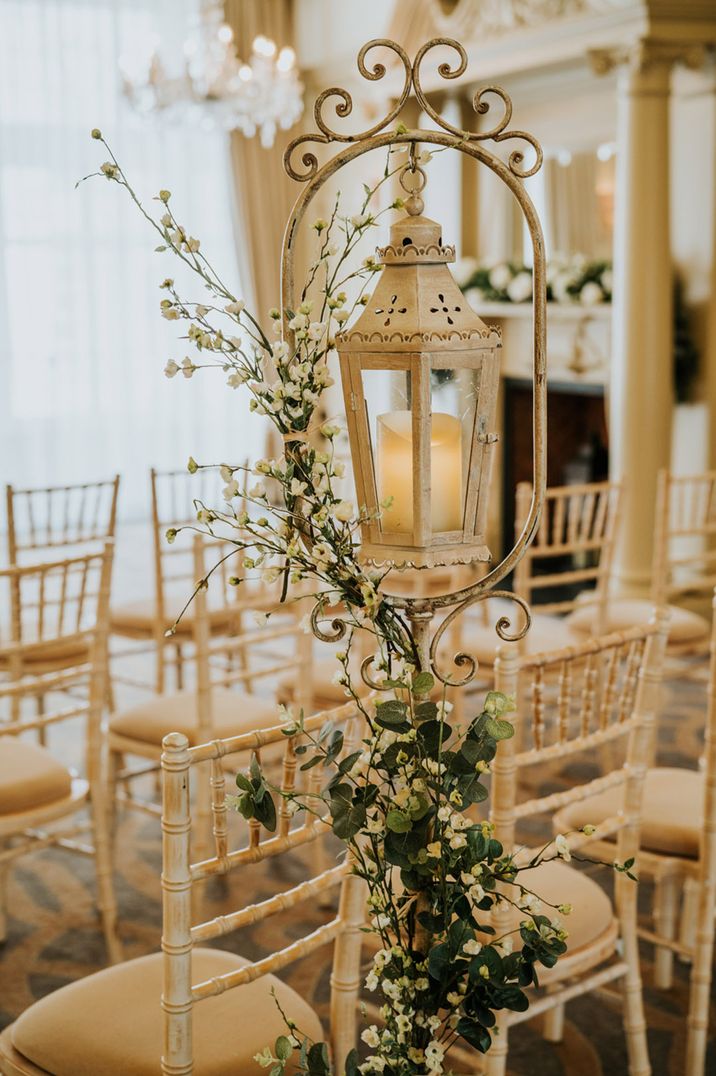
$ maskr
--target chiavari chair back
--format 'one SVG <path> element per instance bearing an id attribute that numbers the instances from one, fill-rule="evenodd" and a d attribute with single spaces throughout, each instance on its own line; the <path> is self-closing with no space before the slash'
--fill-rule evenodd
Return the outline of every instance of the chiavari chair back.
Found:
<path id="1" fill-rule="evenodd" d="M 678 603 L 693 597 L 702 598 L 711 595 L 716 582 L 716 548 L 713 543 L 716 532 L 716 471 L 686 476 L 676 475 L 664 469 L 659 476 L 655 529 L 656 536 L 653 571 L 652 598 L 657 604 Z"/>
<path id="2" fill-rule="evenodd" d="M 17 858 L 31 851 L 55 844 L 95 857 L 101 910 L 110 959 L 119 959 L 106 822 L 102 766 L 101 719 L 106 687 L 106 639 L 113 546 L 107 542 L 101 552 L 36 565 L 16 566 L 0 571 L 0 584 L 5 604 L 11 606 L 9 637 L 0 640 L 0 752 L 0 874 Z M 83 778 L 45 748 L 28 740 L 24 734 L 42 732 L 72 719 L 85 719 Z M 69 829 L 43 830 L 46 824 L 90 808 L 90 818 Z M 93 837 L 92 844 L 78 843 L 76 837 L 89 831 Z"/>
<path id="3" fill-rule="evenodd" d="M 588 603 L 595 609 L 595 633 L 603 633 L 608 583 L 612 565 L 615 533 L 622 493 L 621 484 L 609 482 L 593 483 L 549 488 L 546 492 L 541 518 L 535 537 L 515 570 L 514 591 L 543 614 L 563 616 L 573 611 L 578 602 L 582 608 Z M 518 485 L 516 493 L 516 534 L 520 533 L 528 514 L 532 495 L 532 484 L 523 482 Z"/>
<path id="4" fill-rule="evenodd" d="M 248 758 L 279 749 L 281 756 L 279 788 L 287 792 L 296 787 L 297 751 L 307 733 L 315 736 L 328 718 L 345 730 L 345 751 L 361 736 L 355 706 L 350 703 L 331 712 L 307 718 L 304 732 L 286 736 L 286 725 L 192 746 L 185 735 L 173 732 L 164 739 L 162 758 L 163 786 L 163 910 L 162 953 L 140 958 L 88 977 L 37 1002 L 0 1036 L 0 1072 L 33 1073 L 35 1064 L 50 1072 L 58 1057 L 74 1071 L 85 1071 L 90 1059 L 96 1071 L 154 1071 L 190 1076 L 191 1072 L 253 1072 L 255 1055 L 290 1033 L 283 1016 L 295 1023 L 298 1036 L 328 1042 L 340 1065 L 355 1044 L 362 932 L 365 921 L 365 894 L 362 880 L 352 873 L 347 859 L 315 875 L 309 864 L 311 846 L 330 825 L 321 813 L 292 814 L 284 797 L 277 795 L 275 828 L 271 833 L 254 818 L 241 826 L 241 835 L 233 839 L 225 773 L 233 758 L 235 771 Z M 204 921 L 193 922 L 192 889 L 207 879 L 261 868 L 262 863 L 271 871 L 273 894 Z M 309 1002 L 278 976 L 298 960 L 333 944 L 329 1022 L 324 1028 Z M 285 944 L 252 960 L 208 945 L 248 926 L 260 938 L 262 924 L 276 921 L 281 912 L 293 915 Z M 213 823 L 212 846 L 206 858 L 192 862 L 191 785 L 204 780 L 207 766 Z M 338 911 L 324 912 L 317 897 L 339 889 Z M 312 788 L 320 787 L 319 767 L 307 772 Z M 78 1018 L 82 1012 L 81 1031 L 72 1036 L 66 1031 Z M 279 856 L 286 860 L 285 871 L 274 866 Z"/>
<path id="5" fill-rule="evenodd" d="M 55 487 L 18 489 L 9 484 L 6 488 L 6 504 L 8 559 L 10 566 L 33 564 L 61 556 L 69 558 L 92 552 L 101 552 L 106 541 L 114 541 L 120 478 L 117 474 L 112 480 Z M 80 645 L 73 645 L 68 641 L 61 647 L 54 645 L 46 655 L 42 653 L 42 631 L 37 636 L 32 654 L 36 672 L 48 665 L 69 667 L 88 658 Z M 13 589 L 12 616 L 18 621 L 25 620 L 27 631 L 33 614 L 26 595 L 33 584 L 26 578 L 21 586 L 20 575 L 9 581 Z M 39 601 L 45 619 L 52 616 L 52 608 L 48 601 Z M 54 611 L 69 614 L 69 600 L 65 594 L 66 604 L 54 604 Z M 40 741 L 44 743 L 45 729 L 41 726 L 38 731 Z M 67 583 L 76 570 L 68 568 Z M 27 607 L 22 611 L 23 600 Z"/>
<path id="6" fill-rule="evenodd" d="M 11 485 L 6 485 L 6 501 L 8 560 L 11 565 L 36 561 L 39 555 L 55 550 L 71 550 L 78 553 L 101 548 L 104 541 L 115 538 L 117 507 L 120 478 L 118 474 L 111 480 L 55 487 L 18 489 Z"/>
<path id="7" fill-rule="evenodd" d="M 589 621 L 589 635 L 598 635 L 607 595 L 607 586 L 612 564 L 615 532 L 622 495 L 621 484 L 608 482 L 547 488 L 540 524 L 534 540 L 515 569 L 512 586 L 513 592 L 533 607 L 531 627 L 519 644 L 522 652 L 551 651 L 581 642 L 583 637 L 572 628 L 572 618 L 578 615 Z M 477 659 L 482 669 L 481 679 L 490 681 L 499 638 L 494 627 L 500 617 L 507 617 L 513 633 L 521 627 L 523 615 L 514 602 L 491 598 L 477 605 L 478 615 L 463 628 L 462 648 Z M 515 531 L 518 536 L 528 515 L 532 494 L 531 483 L 518 484 L 516 495 Z"/>
<path id="8" fill-rule="evenodd" d="M 689 475 L 676 475 L 665 469 L 659 472 L 654 528 L 651 593 L 649 599 L 612 598 L 608 602 L 602 619 L 606 630 L 618 630 L 647 621 L 654 606 L 669 608 L 669 653 L 675 656 L 685 655 L 705 656 L 708 652 L 710 633 L 709 620 L 703 615 L 716 581 L 716 471 Z M 570 629 L 582 633 L 595 631 L 594 610 L 578 608 L 567 619 Z"/>
<path id="9" fill-rule="evenodd" d="M 702 1076 L 705 1071 L 714 939 L 714 910 L 716 906 L 716 590 L 713 596 L 704 752 L 701 771 L 659 766 L 648 769 L 645 780 L 639 874 L 654 881 L 653 928 L 639 926 L 638 935 L 655 947 L 654 979 L 656 987 L 668 990 L 672 985 L 674 954 L 680 955 L 691 963 L 690 989 L 686 1044 L 685 1076 Z M 555 817 L 553 826 L 562 828 L 583 823 L 588 806 L 579 804 L 561 809 Z M 614 809 L 614 796 L 607 790 L 593 800 L 590 817 L 596 822 Z M 613 843 L 597 840 L 597 834 L 590 846 L 590 854 L 608 857 L 614 853 Z M 681 897 L 681 929 L 677 933 L 677 917 Z M 650 746 L 647 758 L 654 755 Z"/>
<path id="10" fill-rule="evenodd" d="M 611 837 L 616 843 L 616 858 L 623 863 L 638 855 L 641 800 L 649 740 L 653 726 L 665 639 L 664 619 L 659 613 L 650 625 L 593 639 L 561 651 L 520 656 L 516 645 L 500 648 L 495 671 L 496 689 L 517 698 L 516 727 L 524 725 L 521 736 L 500 742 L 492 768 L 492 818 L 496 837 L 508 852 L 518 848 L 518 835 L 529 834 L 532 841 L 541 830 L 538 821 L 571 804 L 585 801 L 607 789 L 619 789 L 616 810 L 597 824 L 596 838 Z M 565 925 L 569 933 L 568 950 L 553 970 L 541 971 L 540 982 L 549 989 L 535 999 L 526 1013 L 498 1017 L 500 1031 L 487 1058 L 489 1076 L 505 1073 L 508 1026 L 541 1013 L 547 1014 L 548 1037 L 560 1038 L 563 1007 L 567 1001 L 621 977 L 625 979 L 624 1018 L 632 1074 L 649 1073 L 643 1014 L 636 927 L 636 886 L 622 873 L 617 874 L 615 906 L 598 884 L 586 875 L 556 860 L 528 870 L 517 879 L 549 904 L 571 904 L 574 912 Z M 584 761 L 605 744 L 623 744 L 623 762 L 605 773 L 584 777 Z M 505 901 L 498 907 L 493 924 L 501 936 L 515 927 L 515 910 Z M 549 791 L 549 771 L 558 768 L 566 772 L 567 788 Z M 567 836 L 568 847 L 575 852 L 593 837 L 578 831 Z M 523 848 L 517 862 L 528 863 L 533 854 Z"/>
<path id="11" fill-rule="evenodd" d="M 192 474 L 187 470 L 159 470 L 152 468 L 150 472 L 151 538 L 154 597 L 118 604 L 112 608 L 110 621 L 111 633 L 131 639 L 151 642 L 156 661 L 155 690 L 160 695 L 165 689 L 169 664 L 175 665 L 177 687 L 182 688 L 184 677 L 184 647 L 191 642 L 194 606 L 188 608 L 179 622 L 175 624 L 194 585 L 194 557 L 191 535 L 179 529 L 197 524 L 197 513 L 201 508 L 222 504 L 221 485 L 218 469 L 202 469 Z M 225 630 L 227 618 L 226 610 L 212 598 L 212 619 L 218 631 Z M 167 539 L 167 532 L 180 531 L 172 542 Z M 166 633 L 176 624 L 176 631 L 170 638 Z"/>
<path id="12" fill-rule="evenodd" d="M 112 716 L 108 729 L 111 800 L 156 816 L 161 813 L 158 804 L 132 796 L 118 796 L 117 786 L 120 779 L 124 784 L 158 767 L 163 736 L 173 730 L 183 731 L 194 745 L 230 733 L 242 733 L 275 725 L 278 710 L 273 694 L 261 694 L 255 689 L 263 681 L 272 684 L 279 674 L 292 674 L 296 683 L 295 702 L 298 708 L 306 708 L 311 689 L 311 640 L 300 624 L 300 606 L 274 607 L 274 612 L 261 623 L 245 629 L 243 616 L 251 599 L 231 598 L 236 589 L 232 582 L 234 568 L 230 545 L 195 533 L 193 540 L 194 584 L 186 599 L 195 591 L 192 602 L 191 637 L 195 658 L 195 683 L 189 688 L 151 698 Z M 209 596 L 214 591 L 218 605 L 228 611 L 221 632 L 212 617 Z M 121 770 L 126 755 L 149 759 L 150 765 L 137 770 Z M 199 817 L 207 819 L 206 805 L 198 803 Z M 197 833 L 209 829 L 198 825 Z"/>

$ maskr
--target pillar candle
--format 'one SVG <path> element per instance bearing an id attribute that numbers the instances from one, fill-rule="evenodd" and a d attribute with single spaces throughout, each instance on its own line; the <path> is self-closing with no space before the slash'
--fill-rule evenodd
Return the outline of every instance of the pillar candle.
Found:
<path id="1" fill-rule="evenodd" d="M 377 480 L 379 501 L 393 497 L 390 507 L 382 509 L 382 529 L 389 532 L 410 533 L 413 528 L 413 477 L 414 473 L 413 452 L 412 412 L 405 410 L 386 413 L 377 417 Z M 433 413 L 431 423 L 430 474 L 431 488 L 431 520 L 433 532 L 461 530 L 463 512 L 461 422 L 457 417 L 443 413 Z"/>

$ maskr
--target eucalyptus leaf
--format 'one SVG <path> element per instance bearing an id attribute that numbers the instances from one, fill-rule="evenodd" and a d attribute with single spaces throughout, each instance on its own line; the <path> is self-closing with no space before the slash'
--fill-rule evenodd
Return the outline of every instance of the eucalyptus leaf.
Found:
<path id="1" fill-rule="evenodd" d="M 514 735 L 514 728 L 511 722 L 503 719 L 497 719 L 488 717 L 485 723 L 485 730 L 494 740 L 498 741 L 510 738 Z"/>
<path id="2" fill-rule="evenodd" d="M 426 721 L 436 719 L 438 714 L 438 708 L 436 704 L 429 700 L 417 703 L 414 709 L 415 717 L 417 721 Z"/>
<path id="3" fill-rule="evenodd" d="M 409 832 L 412 828 L 412 821 L 410 817 L 402 811 L 395 809 L 391 809 L 386 816 L 386 825 L 389 830 L 396 833 L 404 833 Z"/>
<path id="4" fill-rule="evenodd" d="M 287 1036 L 282 1035 L 277 1038 L 275 1045 L 275 1054 L 278 1059 L 285 1062 L 290 1056 L 292 1052 L 292 1047 L 290 1041 Z"/>
<path id="5" fill-rule="evenodd" d="M 486 1053 L 489 1049 L 492 1042 L 490 1032 L 476 1020 L 463 1016 L 458 1022 L 456 1029 L 457 1033 L 471 1045 L 482 1053 Z"/>
<path id="6" fill-rule="evenodd" d="M 414 694 L 419 696 L 428 694 L 433 688 L 435 683 L 433 676 L 428 671 L 422 671 L 414 676 L 412 682 L 412 690 Z"/>

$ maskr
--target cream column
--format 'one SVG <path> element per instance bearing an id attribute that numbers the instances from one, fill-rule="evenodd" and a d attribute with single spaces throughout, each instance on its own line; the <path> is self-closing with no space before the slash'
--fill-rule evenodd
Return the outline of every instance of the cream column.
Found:
<path id="1" fill-rule="evenodd" d="M 615 200 L 612 362 L 609 390 L 610 467 L 611 479 L 625 482 L 625 499 L 614 563 L 615 591 L 625 595 L 646 595 L 650 582 L 658 469 L 669 466 L 673 404 L 672 341 L 672 271 L 669 232 L 669 104 L 671 73 L 674 62 L 681 58 L 672 45 L 644 39 L 629 48 L 600 51 L 591 55 L 595 71 L 602 74 L 618 65 L 617 166 Z"/>

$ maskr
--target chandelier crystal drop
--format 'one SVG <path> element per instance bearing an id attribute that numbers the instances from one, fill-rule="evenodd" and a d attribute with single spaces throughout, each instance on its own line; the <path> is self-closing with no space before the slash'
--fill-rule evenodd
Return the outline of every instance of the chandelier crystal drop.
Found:
<path id="1" fill-rule="evenodd" d="M 262 146 L 269 148 L 273 143 L 278 129 L 290 129 L 303 112 L 303 87 L 298 76 L 295 53 L 290 47 L 278 48 L 275 42 L 261 34 L 254 39 L 250 58 L 245 63 L 237 56 L 232 29 L 224 20 L 223 4 L 218 0 L 202 0 L 191 33 L 184 43 L 182 71 L 172 75 L 166 67 L 158 49 L 154 48 L 138 72 L 125 61 L 121 61 L 124 94 L 136 111 L 142 115 L 162 115 L 173 121 L 189 121 L 208 129 L 239 130 L 247 137 L 254 137 L 258 132 Z"/>

